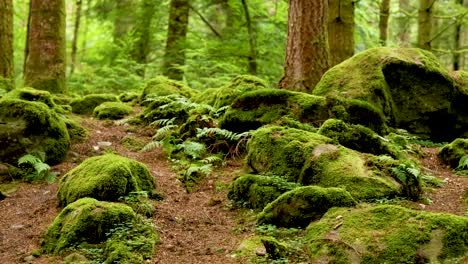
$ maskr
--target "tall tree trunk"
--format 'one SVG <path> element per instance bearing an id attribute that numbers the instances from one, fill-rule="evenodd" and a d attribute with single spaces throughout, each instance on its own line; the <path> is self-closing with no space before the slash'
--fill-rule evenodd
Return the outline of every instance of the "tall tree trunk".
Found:
<path id="1" fill-rule="evenodd" d="M 141 3 L 140 14 L 134 33 L 135 40 L 132 47 L 131 56 L 133 60 L 142 65 L 137 71 L 137 74 L 144 77 L 145 71 L 144 64 L 148 63 L 147 62 L 147 57 L 149 53 L 152 39 L 151 28 L 151 23 L 155 12 L 156 2 L 153 0 L 143 0 Z"/>
<path id="2" fill-rule="evenodd" d="M 350 57 L 354 54 L 354 30 L 355 26 L 354 17 L 354 5 L 356 0 L 328 0 L 329 8 L 328 32 L 329 36 L 330 58 L 331 66 L 338 64 Z"/>
<path id="3" fill-rule="evenodd" d="M 65 0 L 31 0 L 30 5 L 30 15 L 28 23 L 29 25 L 27 37 L 26 55 L 24 69 L 24 82 L 26 86 L 31 86 L 37 89 L 46 90 L 55 93 L 63 93 L 66 89 L 66 53 L 65 30 Z"/>
<path id="4" fill-rule="evenodd" d="M 427 50 L 431 50 L 432 32 L 433 8 L 436 0 L 420 0 L 419 3 L 418 30 L 418 47 Z"/>
<path id="5" fill-rule="evenodd" d="M 289 0 L 288 15 L 288 30 L 286 50 L 286 58 L 284 70 L 284 75 L 279 84 L 280 88 L 306 92 L 311 92 L 319 81 L 321 77 L 330 66 L 329 57 L 329 51 L 327 27 L 328 19 L 328 0 Z"/>
<path id="6" fill-rule="evenodd" d="M 458 52 L 461 50 L 462 46 L 461 40 L 462 32 L 462 27 L 463 29 L 462 23 L 457 23 L 455 27 L 454 45 L 453 62 L 453 70 L 456 71 L 464 68 L 460 67 L 461 61 L 461 54 Z M 456 4 L 463 6 L 464 2 L 464 0 L 455 0 Z"/>
<path id="7" fill-rule="evenodd" d="M 188 0 L 171 0 L 170 9 L 166 47 L 163 64 L 163 74 L 172 79 L 179 80 L 183 79 L 184 72 L 182 68 L 185 63 L 185 53 L 186 37 L 188 29 L 189 9 L 189 4 Z"/>
<path id="8" fill-rule="evenodd" d="M 249 12 L 248 6 L 246 2 L 246 0 L 242 0 L 242 3 L 245 15 L 246 21 L 247 31 L 248 29 L 249 38 L 250 52 L 248 56 L 249 72 L 250 74 L 255 75 L 257 74 L 256 50 L 256 39 L 254 30 L 253 30 L 251 18 Z"/>
<path id="9" fill-rule="evenodd" d="M 81 14 L 82 4 L 82 0 L 76 0 L 76 4 L 75 21 L 73 37 L 72 44 L 71 59 L 70 72 L 70 76 L 73 75 L 76 63 L 76 59 L 77 49 L 79 30 L 80 26 Z"/>
<path id="10" fill-rule="evenodd" d="M 410 0 L 399 0 L 399 13 L 400 13 L 397 19 L 398 21 L 398 38 L 399 46 L 409 46 L 410 41 L 411 29 L 409 20 L 410 18 L 406 15 L 411 11 L 411 7 L 409 1 Z"/>
<path id="11" fill-rule="evenodd" d="M 380 33 L 380 42 L 382 46 L 386 46 L 387 45 L 388 33 L 388 24 L 390 13 L 390 7 L 391 1 L 389 0 L 382 0 L 380 7 L 379 31 Z"/>
<path id="12" fill-rule="evenodd" d="M 14 61 L 13 50 L 14 52 L 13 43 L 13 4 L 12 0 L 0 0 L 0 66 L 0 89 L 10 90 L 14 88 Z"/>
<path id="13" fill-rule="evenodd" d="M 86 2 L 86 6 L 84 10 L 84 23 L 82 31 L 81 46 L 80 54 L 82 58 L 85 58 L 86 56 L 87 40 L 89 19 L 90 15 L 91 4 L 92 0 L 87 0 Z"/>
<path id="14" fill-rule="evenodd" d="M 122 40 L 128 33 L 131 29 L 135 18 L 132 12 L 132 7 L 135 1 L 131 0 L 116 0 L 115 12 L 116 11 L 114 23 L 114 29 L 113 33 L 114 43 L 119 45 Z"/>

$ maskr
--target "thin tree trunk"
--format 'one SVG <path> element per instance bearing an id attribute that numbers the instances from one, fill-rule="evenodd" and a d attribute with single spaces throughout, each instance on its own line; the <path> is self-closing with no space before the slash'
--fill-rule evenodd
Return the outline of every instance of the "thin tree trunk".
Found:
<path id="1" fill-rule="evenodd" d="M 409 1 L 410 0 L 399 0 L 399 11 L 400 13 L 398 19 L 397 17 L 398 23 L 398 31 L 399 29 L 398 36 L 399 46 L 409 46 L 410 41 L 411 29 L 409 21 L 409 17 L 407 15 L 410 11 L 411 7 Z"/>
<path id="2" fill-rule="evenodd" d="M 319 81 L 321 77 L 329 67 L 329 52 L 327 27 L 328 19 L 328 0 L 289 0 L 288 15 L 288 32 L 286 50 L 286 58 L 283 77 L 279 84 L 280 88 L 306 92 L 311 92 Z"/>
<path id="3" fill-rule="evenodd" d="M 427 50 L 431 50 L 432 32 L 433 8 L 436 0 L 420 0 L 419 12 L 418 21 L 418 47 Z"/>
<path id="4" fill-rule="evenodd" d="M 355 0 L 328 0 L 329 8 L 329 17 L 328 28 L 331 66 L 338 64 L 350 57 L 354 54 L 354 30 L 355 26 L 354 17 L 354 8 Z"/>
<path id="5" fill-rule="evenodd" d="M 149 53 L 152 39 L 151 28 L 151 24 L 155 10 L 156 2 L 152 0 L 145 0 L 141 2 L 140 15 L 134 34 L 136 39 L 133 44 L 133 48 L 131 54 L 133 60 L 140 64 L 141 68 L 137 69 L 137 74 L 144 77 L 145 73 L 145 69 L 143 65 L 147 63 L 147 57 Z"/>
<path id="6" fill-rule="evenodd" d="M 76 0 L 76 4 L 75 21 L 74 31 L 72 43 L 71 59 L 70 72 L 70 76 L 73 75 L 76 63 L 77 46 L 79 33 L 80 23 L 81 18 L 82 0 Z"/>
<path id="7" fill-rule="evenodd" d="M 14 88 L 14 58 L 13 54 L 14 50 L 13 43 L 13 4 L 12 0 L 0 0 L 0 20 L 0 89 L 10 90 Z"/>
<path id="8" fill-rule="evenodd" d="M 382 46 L 386 46 L 387 45 L 388 33 L 388 24 L 390 13 L 390 7 L 391 1 L 389 0 L 382 0 L 380 7 L 379 31 L 380 33 L 380 42 Z"/>
<path id="9" fill-rule="evenodd" d="M 80 56 L 81 58 L 85 58 L 86 56 L 86 51 L 88 28 L 88 23 L 89 25 L 88 19 L 90 16 L 90 12 L 91 4 L 92 0 L 87 0 L 86 7 L 84 14 L 84 23 L 82 33 L 82 39 L 81 43 Z"/>
<path id="10" fill-rule="evenodd" d="M 242 0 L 242 3 L 245 15 L 246 20 L 246 24 L 249 36 L 250 54 L 249 52 L 248 59 L 248 63 L 249 65 L 248 70 L 250 74 L 255 75 L 257 74 L 256 50 L 256 40 L 255 33 L 253 29 L 248 7 L 246 0 Z"/>
<path id="11" fill-rule="evenodd" d="M 457 23 L 455 28 L 455 32 L 453 60 L 453 70 L 456 71 L 464 68 L 460 67 L 461 57 L 460 53 L 457 51 L 460 51 L 462 46 L 461 40 L 462 30 L 462 23 Z M 456 4 L 463 6 L 464 2 L 464 0 L 455 0 Z"/>

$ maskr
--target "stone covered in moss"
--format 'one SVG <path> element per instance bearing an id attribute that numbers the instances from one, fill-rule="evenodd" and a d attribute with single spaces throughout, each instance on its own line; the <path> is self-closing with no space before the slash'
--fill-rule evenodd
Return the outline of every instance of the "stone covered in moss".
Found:
<path id="1" fill-rule="evenodd" d="M 342 146 L 333 145 L 333 140 L 319 134 L 291 128 L 274 126 L 261 128 L 254 132 L 247 146 L 248 153 L 246 159 L 248 164 L 255 173 L 276 175 L 284 177 L 290 181 L 296 182 L 306 185 L 317 185 L 325 187 L 343 187 L 357 199 L 366 199 L 393 196 L 401 193 L 402 189 L 400 184 L 395 180 L 387 170 L 382 170 L 376 166 L 371 166 L 370 162 L 371 155 L 365 155 Z"/>
<path id="2" fill-rule="evenodd" d="M 95 108 L 101 104 L 105 102 L 116 102 L 118 98 L 114 95 L 110 94 L 89 94 L 91 95 L 87 95 L 82 98 L 74 99 L 70 104 L 72 107 L 72 112 L 76 114 L 92 114 Z"/>
<path id="3" fill-rule="evenodd" d="M 150 196 L 155 192 L 155 186 L 153 178 L 144 164 L 124 157 L 113 154 L 105 154 L 105 155 L 89 158 L 81 163 L 81 164 L 69 172 L 60 180 L 57 194 L 60 206 L 64 206 L 84 197 L 92 197 L 100 200 L 111 201 L 117 201 L 119 197 L 127 196 L 131 192 L 147 191 Z"/>
<path id="4" fill-rule="evenodd" d="M 357 99 L 371 104 L 382 114 L 386 117 L 386 121 L 389 126 L 399 128 L 404 128 L 412 133 L 438 140 L 453 139 L 458 134 L 463 133 L 468 130 L 466 117 L 467 109 L 460 109 L 453 103 L 456 98 L 464 95 L 454 86 L 454 80 L 445 68 L 431 52 L 414 48 L 373 48 L 360 53 L 345 61 L 326 72 L 313 91 L 313 95 L 342 97 L 350 99 Z M 466 119 L 457 122 L 458 118 Z"/>
<path id="5" fill-rule="evenodd" d="M 119 102 L 104 102 L 98 106 L 94 109 L 93 114 L 95 116 L 99 119 L 110 119 L 114 120 L 116 119 L 120 119 L 130 114 L 133 110 L 129 105 Z"/>
<path id="6" fill-rule="evenodd" d="M 12 99 L 0 99 L 0 161 L 12 164 L 17 163 L 18 158 L 28 153 L 39 152 L 45 153 L 45 162 L 51 165 L 57 164 L 65 158 L 70 145 L 70 140 L 65 123 L 60 116 L 43 103 Z"/>
<path id="7" fill-rule="evenodd" d="M 313 223 L 307 229 L 307 239 L 313 263 L 318 262 L 325 259 L 332 263 L 464 263 L 468 255 L 468 218 L 454 215 L 413 211 L 399 206 L 383 205 L 382 206 L 354 209 L 332 209 L 323 216 L 321 220 Z"/>
<path id="8" fill-rule="evenodd" d="M 3 98 L 6 99 L 18 99 L 28 101 L 42 102 L 52 109 L 56 107 L 54 101 L 50 92 L 42 90 L 38 90 L 30 87 L 25 87 L 23 88 L 19 88 L 12 90 L 6 94 L 5 94 Z"/>
<path id="9" fill-rule="evenodd" d="M 66 126 L 69 135 L 72 142 L 81 142 L 85 139 L 86 139 L 88 135 L 88 131 L 83 127 L 76 121 L 70 117 L 66 117 L 68 118 L 63 118 L 63 120 Z"/>
<path id="10" fill-rule="evenodd" d="M 141 95 L 141 101 L 145 101 L 150 94 L 153 97 L 161 96 L 174 95 L 180 95 L 185 97 L 190 98 L 198 93 L 198 91 L 193 89 L 182 83 L 178 81 L 172 80 L 164 76 L 159 76 L 154 78 L 147 81 L 144 87 L 143 91 Z"/>
<path id="11" fill-rule="evenodd" d="M 234 201 L 241 206 L 254 209 L 262 209 L 269 203 L 273 201 L 283 193 L 284 193 L 300 186 L 298 184 L 287 181 L 283 178 L 276 176 L 245 175 L 236 179 L 229 187 L 228 198 Z"/>
<path id="12" fill-rule="evenodd" d="M 138 103 L 140 99 L 140 94 L 135 92 L 124 92 L 118 96 L 118 99 L 122 102 L 129 103 L 131 102 Z"/>
<path id="13" fill-rule="evenodd" d="M 283 227 L 306 227 L 311 221 L 316 220 L 326 213 L 329 208 L 334 207 L 351 207 L 356 205 L 355 201 L 350 194 L 350 193 L 341 188 L 325 188 L 317 186 L 307 186 L 294 189 L 283 194 L 275 200 L 267 205 L 257 217 L 257 224 L 271 224 Z"/>
<path id="14" fill-rule="evenodd" d="M 459 164 L 460 159 L 465 156 L 468 155 L 468 139 L 466 139 L 458 138 L 449 144 L 445 145 L 438 153 L 438 155 L 445 163 L 450 165 L 453 168 L 457 168 Z"/>

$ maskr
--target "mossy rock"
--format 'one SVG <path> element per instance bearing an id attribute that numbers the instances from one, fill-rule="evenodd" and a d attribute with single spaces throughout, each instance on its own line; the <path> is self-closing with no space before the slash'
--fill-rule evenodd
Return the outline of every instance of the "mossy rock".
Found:
<path id="1" fill-rule="evenodd" d="M 126 196 L 132 192 L 146 191 L 151 197 L 155 192 L 155 186 L 153 178 L 145 165 L 137 161 L 113 154 L 105 154 L 105 155 L 89 158 L 84 161 L 74 169 L 70 171 L 60 180 L 57 194 L 60 206 L 64 206 L 84 197 L 90 197 L 106 201 L 116 201 L 121 197 Z"/>
<path id="2" fill-rule="evenodd" d="M 416 211 L 397 206 L 387 205 L 361 208 L 356 209 L 342 208 L 329 210 L 320 220 L 311 224 L 307 230 L 307 241 L 313 264 L 326 260 L 331 263 L 464 263 L 468 258 L 468 218 L 459 216 Z"/>
<path id="3" fill-rule="evenodd" d="M 153 97 L 172 95 L 180 95 L 185 97 L 190 98 L 198 93 L 198 91 L 193 89 L 182 83 L 168 78 L 164 76 L 159 76 L 149 80 L 146 82 L 141 95 L 141 101 L 144 102 L 150 94 L 152 98 Z"/>
<path id="4" fill-rule="evenodd" d="M 246 175 L 244 175 L 236 179 L 229 187 L 228 198 L 234 201 L 239 205 L 243 207 L 262 210 L 267 204 L 273 201 L 282 194 L 300 186 L 299 184 L 289 182 L 283 178 L 276 176 Z"/>
<path id="5" fill-rule="evenodd" d="M 93 112 L 93 115 L 99 119 L 109 119 L 113 120 L 120 119 L 133 112 L 133 108 L 128 105 L 124 103 L 120 102 L 104 102 L 95 108 Z"/>
<path id="6" fill-rule="evenodd" d="M 45 154 L 45 162 L 51 165 L 59 163 L 66 157 L 70 144 L 70 138 L 65 124 L 62 118 L 58 114 L 43 103 L 12 99 L 0 99 L 0 161 L 16 165 L 18 159 L 25 154 L 35 152 L 41 152 Z"/>
<path id="7" fill-rule="evenodd" d="M 310 224 L 310 222 L 319 219 L 332 207 L 352 207 L 357 204 L 350 193 L 341 188 L 325 188 L 317 186 L 303 186 L 284 193 L 275 200 L 267 205 L 257 217 L 257 224 L 272 224 L 281 227 L 298 227 L 303 228 Z"/>
<path id="8" fill-rule="evenodd" d="M 137 103 L 140 101 L 140 94 L 136 92 L 124 92 L 118 96 L 119 101 L 127 103 L 132 103 L 130 102 Z"/>
<path id="9" fill-rule="evenodd" d="M 383 197 L 391 197 L 402 193 L 402 185 L 396 181 L 389 172 L 371 164 L 370 162 L 374 156 L 360 153 L 342 146 L 333 145 L 333 139 L 311 132 L 285 127 L 272 126 L 261 128 L 252 133 L 252 137 L 247 144 L 247 163 L 255 173 L 276 175 L 284 177 L 289 181 L 295 182 L 305 185 L 318 185 L 324 187 L 341 187 L 350 192 L 355 199 L 369 199 Z"/>
<path id="10" fill-rule="evenodd" d="M 340 98 L 354 99 L 369 103 L 385 117 L 388 126 L 407 130 L 422 137 L 429 137 L 434 140 L 442 141 L 451 140 L 459 134 L 468 131 L 467 121 L 457 122 L 459 118 L 466 119 L 467 109 L 460 109 L 453 101 L 461 96 L 468 97 L 457 89 L 453 78 L 445 68 L 431 52 L 415 48 L 389 48 L 382 47 L 367 50 L 358 54 L 334 67 L 325 73 L 313 91 L 313 95 L 326 96 L 334 96 Z"/>
<path id="11" fill-rule="evenodd" d="M 73 101 L 74 97 L 66 94 L 52 94 L 52 98 L 55 104 L 56 103 L 58 105 L 71 105 L 69 104 Z"/>
<path id="12" fill-rule="evenodd" d="M 66 126 L 71 142 L 80 142 L 84 141 L 87 137 L 89 132 L 76 121 L 70 117 L 65 117 L 67 118 L 63 118 L 63 120 Z"/>
<path id="13" fill-rule="evenodd" d="M 57 106 L 56 105 L 54 101 L 50 92 L 42 90 L 38 90 L 30 87 L 26 87 L 22 88 L 19 88 L 12 90 L 6 94 L 5 94 L 3 98 L 6 99 L 18 99 L 27 101 L 40 102 L 46 104 L 49 108 L 53 109 Z"/>
<path id="14" fill-rule="evenodd" d="M 105 102 L 114 102 L 118 101 L 116 96 L 111 94 L 89 94 L 91 95 L 87 95 L 82 98 L 74 99 L 70 104 L 72 107 L 72 112 L 76 114 L 92 114 L 95 108 L 101 104 Z"/>
<path id="15" fill-rule="evenodd" d="M 465 156 L 468 155 L 468 139 L 458 138 L 451 142 L 451 143 L 444 146 L 438 153 L 438 155 L 445 163 L 449 165 L 453 168 L 457 168 L 459 164 L 460 159 Z"/>

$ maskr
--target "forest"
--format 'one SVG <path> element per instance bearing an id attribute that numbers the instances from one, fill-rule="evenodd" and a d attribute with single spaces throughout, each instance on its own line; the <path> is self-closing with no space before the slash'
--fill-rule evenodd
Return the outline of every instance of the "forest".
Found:
<path id="1" fill-rule="evenodd" d="M 468 0 L 67 0 L 0 0 L 0 263 L 130 264 L 154 263 L 468 263 L 468 23 Z"/>

